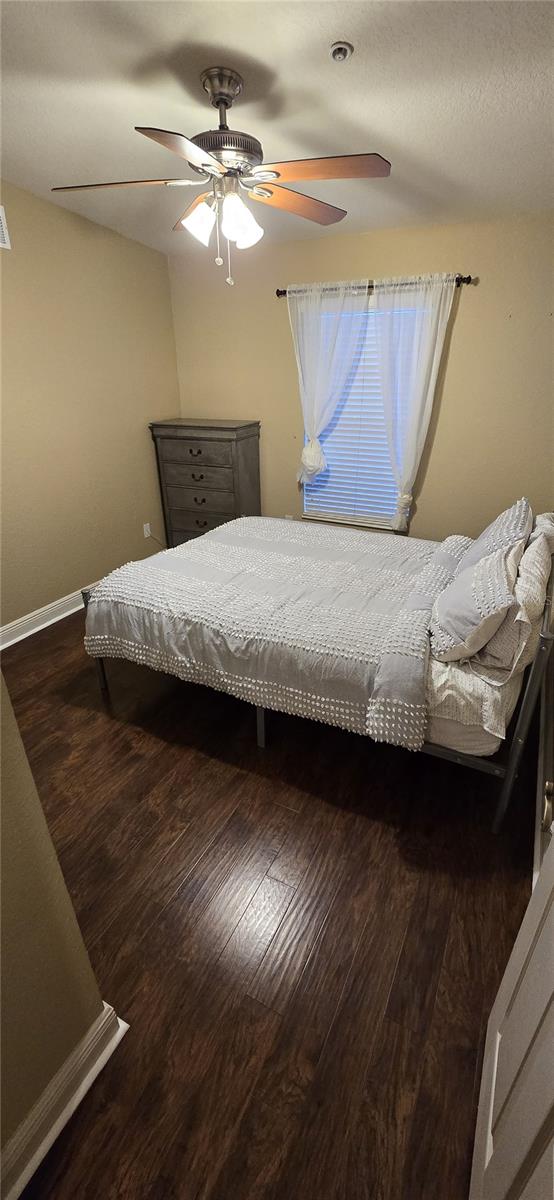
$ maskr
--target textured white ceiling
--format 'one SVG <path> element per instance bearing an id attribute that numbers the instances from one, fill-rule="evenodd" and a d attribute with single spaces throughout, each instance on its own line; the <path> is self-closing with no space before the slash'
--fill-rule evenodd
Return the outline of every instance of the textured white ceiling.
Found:
<path id="1" fill-rule="evenodd" d="M 263 0 L 249 2 L 116 0 L 9 0 L 3 3 L 3 118 L 2 173 L 7 180 L 49 199 L 52 184 L 193 174 L 178 158 L 134 132 L 135 123 L 178 130 L 190 136 L 218 123 L 199 82 L 200 71 L 211 64 L 235 66 L 245 77 L 244 95 L 232 110 L 230 125 L 257 135 L 264 147 L 266 161 L 376 150 L 393 163 L 389 180 L 326 182 L 300 189 L 348 209 L 348 217 L 329 231 L 300 218 L 259 208 L 256 213 L 271 238 L 302 238 L 407 224 L 439 223 L 550 207 L 553 181 L 552 88 L 553 4 L 537 2 L 351 0 L 285 3 Z M 171 229 L 193 192 L 159 188 L 59 196 L 54 202 L 167 253 L 187 253 L 190 238 Z M 353 42 L 356 52 L 349 62 L 336 66 L 328 56 L 329 45 L 340 38 Z"/>

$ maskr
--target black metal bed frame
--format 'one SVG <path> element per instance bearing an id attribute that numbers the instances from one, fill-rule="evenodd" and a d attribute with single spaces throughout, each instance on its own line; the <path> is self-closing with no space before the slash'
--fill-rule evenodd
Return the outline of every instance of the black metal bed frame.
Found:
<path id="1" fill-rule="evenodd" d="M 554 638 L 551 621 L 552 598 L 554 581 L 554 565 L 550 574 L 537 652 L 527 672 L 527 679 L 512 722 L 513 728 L 506 761 L 502 762 L 494 756 L 487 758 L 455 751 L 433 743 L 423 743 L 423 752 L 496 777 L 503 781 L 495 812 L 492 829 L 494 833 L 498 833 L 510 801 L 534 711 L 540 692 Z M 263 750 L 266 745 L 265 708 L 256 706 L 257 745 Z M 109 699 L 109 689 L 104 660 L 99 657 L 94 659 L 101 693 L 105 699 Z M 92 589 L 83 589 L 82 594 L 85 610 L 87 609 Z"/>
<path id="2" fill-rule="evenodd" d="M 476 756 L 454 751 L 432 743 L 425 743 L 422 749 L 425 753 L 446 759 L 476 770 L 496 776 L 503 781 L 493 820 L 493 832 L 498 833 L 510 801 L 534 711 L 540 692 L 554 638 L 551 626 L 551 614 L 554 571 L 553 566 L 550 575 L 538 646 L 534 659 L 528 669 L 527 679 L 512 722 L 514 726 L 505 763 L 497 759 Z"/>

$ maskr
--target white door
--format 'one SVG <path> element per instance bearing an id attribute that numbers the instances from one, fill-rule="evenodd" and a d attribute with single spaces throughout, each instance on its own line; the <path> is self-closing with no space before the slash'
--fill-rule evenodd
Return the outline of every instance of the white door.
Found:
<path id="1" fill-rule="evenodd" d="M 546 851 L 535 886 L 489 1019 L 478 1112 L 470 1193 L 470 1200 L 554 1200 L 554 844 L 553 840 Z"/>

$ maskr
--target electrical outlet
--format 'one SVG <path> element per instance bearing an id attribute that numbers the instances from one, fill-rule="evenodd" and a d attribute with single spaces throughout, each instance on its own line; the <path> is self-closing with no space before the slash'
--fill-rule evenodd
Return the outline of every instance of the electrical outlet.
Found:
<path id="1" fill-rule="evenodd" d="M 151 530 L 150 523 L 144 523 L 143 526 L 143 534 L 145 539 L 151 537 Z"/>

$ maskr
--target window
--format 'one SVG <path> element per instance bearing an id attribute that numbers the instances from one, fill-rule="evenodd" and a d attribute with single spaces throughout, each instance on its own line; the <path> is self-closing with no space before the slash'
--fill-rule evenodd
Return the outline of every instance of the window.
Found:
<path id="1" fill-rule="evenodd" d="M 397 507 L 398 491 L 391 467 L 376 343 L 377 321 L 388 318 L 389 313 L 368 310 L 358 316 L 364 327 L 361 334 L 360 345 L 352 370 L 332 420 L 320 438 L 327 465 L 327 469 L 304 486 L 304 514 L 309 517 L 340 521 L 353 524 L 390 527 Z M 395 305 L 395 320 L 400 319 L 402 355 L 408 369 L 417 309 L 407 306 L 399 310 Z M 323 314 L 322 321 L 330 320 Z"/>

